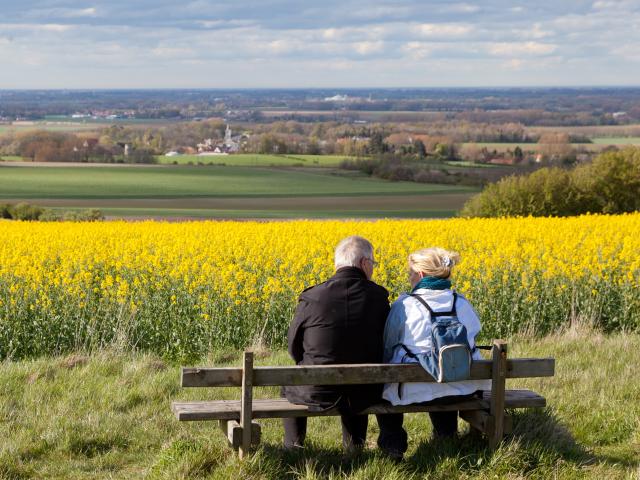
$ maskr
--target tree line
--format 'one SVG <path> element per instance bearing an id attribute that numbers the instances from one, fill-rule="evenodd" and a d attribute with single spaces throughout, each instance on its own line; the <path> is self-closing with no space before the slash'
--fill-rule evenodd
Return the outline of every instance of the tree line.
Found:
<path id="1" fill-rule="evenodd" d="M 621 151 L 603 153 L 589 163 L 569 169 L 554 167 L 543 168 L 528 175 L 510 176 L 488 186 L 479 194 L 471 198 L 461 211 L 461 215 L 467 217 L 538 216 L 567 216 L 591 213 L 618 214 L 640 210 L 640 148 L 628 148 Z"/>

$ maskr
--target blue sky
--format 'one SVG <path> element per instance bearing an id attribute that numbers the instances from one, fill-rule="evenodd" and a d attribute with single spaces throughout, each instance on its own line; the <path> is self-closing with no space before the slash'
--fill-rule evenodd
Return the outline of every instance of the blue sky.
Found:
<path id="1" fill-rule="evenodd" d="M 320 2 L 285 0 L 242 1 L 182 0 L 121 0 L 99 1 L 62 0 L 0 0 L 0 88 L 215 88 L 290 87 L 384 87 L 640 85 L 640 0 L 470 1 L 435 1 L 327 0 Z"/>

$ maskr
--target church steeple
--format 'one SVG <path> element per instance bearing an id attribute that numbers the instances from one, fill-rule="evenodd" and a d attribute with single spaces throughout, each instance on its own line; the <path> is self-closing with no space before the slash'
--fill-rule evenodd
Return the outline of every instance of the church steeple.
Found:
<path id="1" fill-rule="evenodd" d="M 226 145 L 230 145 L 232 140 L 232 133 L 229 124 L 227 124 L 225 132 L 225 138 L 224 142 Z"/>

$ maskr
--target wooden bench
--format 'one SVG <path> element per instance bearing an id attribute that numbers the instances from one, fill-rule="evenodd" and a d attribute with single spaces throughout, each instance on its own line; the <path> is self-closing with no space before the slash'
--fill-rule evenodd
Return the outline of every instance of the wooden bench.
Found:
<path id="1" fill-rule="evenodd" d="M 253 367 L 253 352 L 244 352 L 243 368 L 182 368 L 181 387 L 218 387 L 241 386 L 241 400 L 172 402 L 172 410 L 179 421 L 218 420 L 232 447 L 238 449 L 241 458 L 247 455 L 252 445 L 260 443 L 260 426 L 254 419 L 340 415 L 337 409 L 312 411 L 306 406 L 293 404 L 282 398 L 261 400 L 253 400 L 253 387 L 299 385 L 332 385 L 422 382 L 434 382 L 433 378 L 417 364 L 366 364 L 266 367 Z M 529 390 L 505 390 L 506 378 L 550 377 L 554 375 L 555 363 L 554 358 L 525 358 L 507 359 L 507 344 L 500 340 L 493 340 L 490 360 L 473 361 L 470 379 L 491 379 L 491 390 L 485 391 L 478 398 L 445 405 L 419 405 L 394 406 L 387 404 L 374 405 L 361 412 L 365 414 L 390 413 L 405 413 L 460 410 L 460 416 L 476 429 L 488 437 L 490 447 L 495 448 L 506 433 L 510 433 L 512 426 L 511 417 L 505 414 L 505 409 L 537 407 L 545 407 L 545 398 Z"/>

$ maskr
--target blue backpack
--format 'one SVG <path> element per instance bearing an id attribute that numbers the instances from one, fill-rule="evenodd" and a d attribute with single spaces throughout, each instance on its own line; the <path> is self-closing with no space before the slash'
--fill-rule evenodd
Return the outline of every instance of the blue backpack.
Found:
<path id="1" fill-rule="evenodd" d="M 456 306 L 457 295 L 454 291 L 452 311 L 446 312 L 434 312 L 423 298 L 416 294 L 409 294 L 420 302 L 428 311 L 431 317 L 432 328 L 431 333 L 431 351 L 415 354 L 408 349 L 405 345 L 401 345 L 408 356 L 417 360 L 426 371 L 438 382 L 449 382 L 460 381 L 469 379 L 472 357 L 466 327 L 457 319 Z"/>

